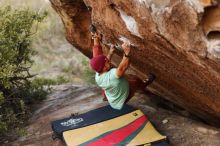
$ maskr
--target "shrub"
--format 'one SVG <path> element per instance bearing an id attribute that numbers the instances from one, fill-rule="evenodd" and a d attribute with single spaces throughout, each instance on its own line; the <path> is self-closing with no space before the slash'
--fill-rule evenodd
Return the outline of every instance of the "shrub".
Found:
<path id="1" fill-rule="evenodd" d="M 34 84 L 29 80 L 34 76 L 29 73 L 29 70 L 33 62 L 31 59 L 35 52 L 31 49 L 32 37 L 36 31 L 36 27 L 34 29 L 33 26 L 37 26 L 36 24 L 43 21 L 43 20 L 47 13 L 40 14 L 31 11 L 27 9 L 21 10 L 13 10 L 9 7 L 0 9 L 0 73 L 0 135 L 5 134 L 9 129 L 14 128 L 19 125 L 27 118 L 29 108 L 26 104 L 31 103 L 35 100 L 41 99 L 46 96 L 46 91 L 43 90 L 43 84 Z"/>
<path id="2" fill-rule="evenodd" d="M 83 77 L 87 82 L 91 84 L 95 84 L 96 83 L 95 80 L 95 73 L 89 66 L 89 61 L 86 59 L 85 58 L 82 62 L 83 66 L 83 70 L 84 74 L 83 72 Z"/>

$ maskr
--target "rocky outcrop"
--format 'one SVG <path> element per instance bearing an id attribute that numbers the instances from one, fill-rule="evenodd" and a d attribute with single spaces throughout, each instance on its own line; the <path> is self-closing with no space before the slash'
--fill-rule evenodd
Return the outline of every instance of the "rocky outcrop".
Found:
<path id="1" fill-rule="evenodd" d="M 132 45 L 131 58 L 131 67 L 140 78 L 144 78 L 146 73 L 153 72 L 157 77 L 156 82 L 150 88 L 152 91 L 177 104 L 198 116 L 209 123 L 220 125 L 220 64 L 219 60 L 220 54 L 220 41 L 219 37 L 220 31 L 219 22 L 219 13 L 220 9 L 217 1 L 213 0 L 95 0 L 50 0 L 53 7 L 61 17 L 65 27 L 67 40 L 87 56 L 91 58 L 91 49 L 92 43 L 90 34 L 88 28 L 91 23 L 95 24 L 99 32 L 103 34 L 102 44 L 106 53 L 110 44 L 116 44 L 120 45 L 124 40 L 130 41 Z M 113 58 L 114 63 L 118 63 L 123 53 L 119 48 Z"/>

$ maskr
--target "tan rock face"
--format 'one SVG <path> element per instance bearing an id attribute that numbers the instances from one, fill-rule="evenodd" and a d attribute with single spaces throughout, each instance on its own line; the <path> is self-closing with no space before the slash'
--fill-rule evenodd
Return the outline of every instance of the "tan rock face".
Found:
<path id="1" fill-rule="evenodd" d="M 103 34 L 103 46 L 107 52 L 109 44 L 122 44 L 123 39 L 131 42 L 132 46 L 131 57 L 131 64 L 132 68 L 140 78 L 146 77 L 145 75 L 150 72 L 154 73 L 157 77 L 156 82 L 151 87 L 152 91 L 163 96 L 167 99 L 181 106 L 208 122 L 219 126 L 220 120 L 220 62 L 216 60 L 216 56 L 210 53 L 209 48 L 213 40 L 208 39 L 205 30 L 209 30 L 209 25 L 214 26 L 220 22 L 212 22 L 213 25 L 205 23 L 207 22 L 205 15 L 209 15 L 205 7 L 209 6 L 210 9 L 218 7 L 216 1 L 192 0 L 179 1 L 175 0 L 84 0 L 50 0 L 54 8 L 59 14 L 63 20 L 66 31 L 67 40 L 87 56 L 91 58 L 91 49 L 92 43 L 90 34 L 88 28 L 91 23 L 95 24 L 99 32 Z M 119 62 L 123 52 L 117 50 L 113 59 L 115 63 Z M 215 43 L 215 51 L 219 49 Z"/>

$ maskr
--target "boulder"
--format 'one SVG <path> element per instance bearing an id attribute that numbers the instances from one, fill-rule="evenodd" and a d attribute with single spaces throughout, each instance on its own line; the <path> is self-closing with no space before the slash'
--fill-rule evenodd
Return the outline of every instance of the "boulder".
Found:
<path id="1" fill-rule="evenodd" d="M 93 24 L 97 27 L 97 31 L 103 35 L 102 44 L 105 54 L 111 44 L 117 45 L 121 45 L 124 40 L 128 41 L 132 44 L 131 57 L 131 69 L 141 78 L 145 78 L 149 71 L 157 76 L 156 81 L 148 88 L 153 92 L 161 96 L 184 108 L 208 123 L 220 126 L 220 64 L 219 60 L 220 56 L 220 11 L 219 2 L 215 0 L 129 0 L 50 0 L 52 6 L 60 16 L 63 22 L 66 33 L 67 40 L 84 54 L 90 58 L 92 57 L 92 42 L 89 30 L 89 25 Z M 119 47 L 112 59 L 116 65 L 119 63 L 123 53 Z"/>

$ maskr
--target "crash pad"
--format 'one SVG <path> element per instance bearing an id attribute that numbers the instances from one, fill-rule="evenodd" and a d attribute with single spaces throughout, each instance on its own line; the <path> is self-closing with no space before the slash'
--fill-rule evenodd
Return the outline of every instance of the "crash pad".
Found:
<path id="1" fill-rule="evenodd" d="M 109 106 L 105 106 L 91 111 L 80 115 L 59 120 L 52 122 L 52 128 L 55 133 L 61 134 L 63 140 L 67 146 L 103 146 L 118 145 L 122 146 L 129 145 L 133 146 L 136 145 L 146 145 L 161 146 L 165 146 L 169 145 L 167 141 L 167 137 L 159 133 L 154 127 L 149 120 L 146 115 L 144 115 L 142 111 L 131 106 L 125 105 L 122 110 L 117 110 L 113 109 Z"/>

